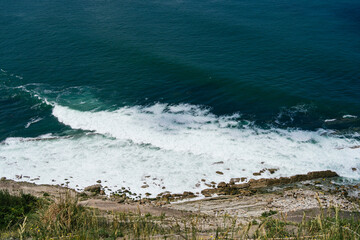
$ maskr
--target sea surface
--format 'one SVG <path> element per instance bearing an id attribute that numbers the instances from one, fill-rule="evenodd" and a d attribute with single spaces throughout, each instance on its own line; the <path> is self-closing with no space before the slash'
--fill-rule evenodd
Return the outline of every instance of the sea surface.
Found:
<path id="1" fill-rule="evenodd" d="M 360 2 L 356 0 L 300 0 L 294 1 L 272 0 L 65 0 L 0 0 L 0 176 L 39 183 L 66 184 L 78 190 L 99 180 L 112 191 L 126 187 L 139 194 L 149 193 L 193 191 L 198 192 L 207 186 L 200 179 L 210 182 L 228 181 L 233 177 L 255 178 L 288 176 L 318 170 L 334 170 L 347 181 L 360 181 Z M 252 174 L 265 168 L 279 169 L 273 174 L 266 172 L 259 177 Z"/>

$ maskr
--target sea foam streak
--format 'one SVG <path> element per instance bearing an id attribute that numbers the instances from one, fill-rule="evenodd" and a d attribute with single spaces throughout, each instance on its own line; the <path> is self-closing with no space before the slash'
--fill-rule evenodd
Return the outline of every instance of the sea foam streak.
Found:
<path id="1" fill-rule="evenodd" d="M 53 110 L 53 115 L 61 122 L 73 128 L 93 131 L 98 134 L 89 134 L 78 138 L 60 139 L 33 141 L 27 141 L 32 139 L 8 138 L 0 147 L 0 175 L 13 178 L 15 174 L 30 175 L 34 177 L 40 176 L 40 182 L 50 183 L 53 178 L 62 183 L 69 178 L 71 187 L 89 185 L 100 179 L 114 191 L 123 186 L 130 187 L 133 192 L 157 194 L 166 190 L 173 192 L 192 191 L 197 192 L 206 187 L 200 180 L 204 178 L 209 181 L 228 181 L 233 177 L 255 177 L 251 174 L 265 168 L 280 168 L 275 174 L 264 173 L 261 177 L 272 177 L 287 176 L 317 170 L 333 170 L 345 177 L 360 179 L 359 171 L 352 171 L 352 168 L 360 169 L 360 148 L 351 148 L 360 144 L 358 140 L 324 135 L 322 131 L 317 132 L 294 130 L 272 129 L 266 130 L 241 123 L 239 115 L 217 117 L 207 110 L 197 106 L 185 104 L 173 106 L 158 104 L 148 107 L 126 107 L 113 111 L 85 112 L 75 110 L 55 104 Z M 218 175 L 215 171 L 221 171 L 225 175 Z M 212 164 L 221 160 L 224 164 Z M 146 183 L 150 188 L 141 188 Z M 201 187 L 195 187 L 198 182 Z"/>

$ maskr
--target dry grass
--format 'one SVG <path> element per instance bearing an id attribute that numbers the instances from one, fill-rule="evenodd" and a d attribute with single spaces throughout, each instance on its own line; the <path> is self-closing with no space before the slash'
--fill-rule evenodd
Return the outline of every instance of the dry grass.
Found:
<path id="1" fill-rule="evenodd" d="M 174 218 L 137 213 L 101 212 L 88 208 L 79 205 L 77 199 L 65 194 L 57 202 L 42 201 L 43 205 L 35 213 L 24 217 L 22 222 L 0 232 L 0 239 L 9 239 L 13 237 L 20 239 L 324 239 L 360 239 L 360 222 L 355 219 L 340 219 L 339 214 L 339 209 L 334 207 L 325 214 L 323 210 L 316 218 L 309 219 L 304 214 L 302 222 L 298 223 L 287 222 L 285 215 L 275 215 L 264 213 L 262 217 L 245 225 L 239 223 L 238 219 L 227 215 L 223 216 L 219 224 L 210 229 L 204 227 L 207 221 L 206 216 L 195 215 L 179 218 Z"/>

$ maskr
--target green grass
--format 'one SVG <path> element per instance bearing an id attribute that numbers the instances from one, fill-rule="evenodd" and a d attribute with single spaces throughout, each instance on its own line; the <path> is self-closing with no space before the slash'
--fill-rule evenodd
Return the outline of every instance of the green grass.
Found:
<path id="1" fill-rule="evenodd" d="M 265 212 L 261 218 L 250 222 L 246 225 L 241 225 L 239 219 L 225 214 L 212 228 L 203 228 L 211 217 L 200 215 L 193 215 L 175 218 L 164 216 L 154 216 L 150 214 L 114 212 L 103 212 L 78 205 L 78 199 L 66 195 L 54 202 L 43 199 L 38 199 L 29 195 L 12 196 L 6 192 L 0 192 L 1 219 L 3 223 L 0 233 L 0 239 L 116 239 L 249 239 L 342 239 L 360 239 L 360 222 L 355 219 L 340 219 L 338 208 L 328 209 L 327 214 L 321 213 L 315 218 L 308 218 L 304 215 L 303 221 L 299 223 L 288 222 L 283 218 L 281 220 L 274 217 L 275 211 Z M 332 211 L 333 215 L 327 215 Z"/>

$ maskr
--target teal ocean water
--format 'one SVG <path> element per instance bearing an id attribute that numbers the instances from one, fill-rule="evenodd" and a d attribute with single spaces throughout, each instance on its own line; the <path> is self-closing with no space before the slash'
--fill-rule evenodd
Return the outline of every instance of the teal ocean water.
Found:
<path id="1" fill-rule="evenodd" d="M 262 177 L 276 177 L 308 172 L 312 170 L 333 170 L 349 181 L 360 181 L 360 59 L 360 2 L 353 0 L 338 1 L 302 0 L 296 2 L 261 0 L 208 0 L 192 1 L 184 0 L 114 1 L 110 0 L 62 1 L 36 0 L 0 1 L 0 134 L 0 175 L 12 178 L 18 175 L 40 178 L 39 183 L 64 183 L 66 179 L 71 179 L 69 186 L 83 188 L 101 178 L 112 190 L 125 186 L 139 193 L 150 192 L 154 194 L 167 190 L 178 192 L 186 190 L 199 191 L 205 186 L 200 180 L 205 177 L 208 181 L 227 181 L 232 177 L 255 177 L 251 174 L 264 168 L 279 168 L 275 174 L 265 173 Z M 149 188 L 141 188 L 145 183 Z"/>

